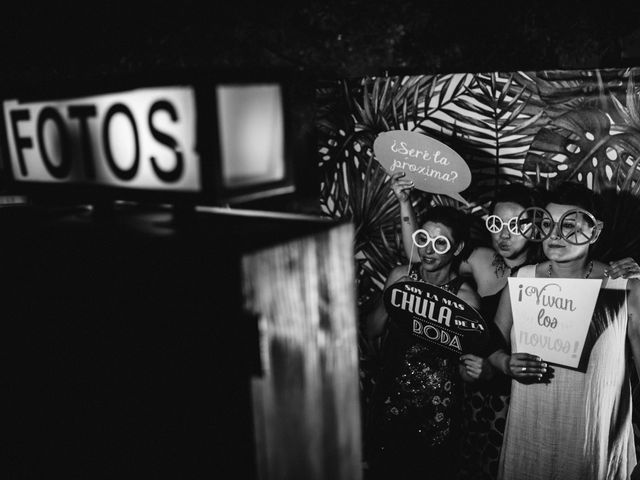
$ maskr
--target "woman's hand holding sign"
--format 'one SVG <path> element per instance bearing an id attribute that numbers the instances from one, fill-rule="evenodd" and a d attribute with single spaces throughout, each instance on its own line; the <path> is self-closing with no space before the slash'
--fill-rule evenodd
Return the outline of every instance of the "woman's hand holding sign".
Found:
<path id="1" fill-rule="evenodd" d="M 535 378 L 540 379 L 547 373 L 547 365 L 540 357 L 526 353 L 515 353 L 509 356 L 509 360 L 507 374 L 518 380 L 523 380 Z"/>
<path id="2" fill-rule="evenodd" d="M 408 202 L 410 198 L 410 192 L 415 186 L 413 181 L 408 179 L 404 179 L 405 173 L 401 171 L 393 174 L 390 176 L 391 187 L 396 197 L 400 203 Z"/>
<path id="3" fill-rule="evenodd" d="M 501 356 L 498 362 L 493 362 L 494 366 L 496 363 L 500 366 L 500 370 L 506 375 L 511 377 L 520 382 L 527 383 L 531 383 L 531 381 L 542 381 L 543 378 L 549 371 L 547 364 L 538 356 L 526 353 L 515 353 L 509 355 L 502 351 L 497 351 L 491 357 Z"/>

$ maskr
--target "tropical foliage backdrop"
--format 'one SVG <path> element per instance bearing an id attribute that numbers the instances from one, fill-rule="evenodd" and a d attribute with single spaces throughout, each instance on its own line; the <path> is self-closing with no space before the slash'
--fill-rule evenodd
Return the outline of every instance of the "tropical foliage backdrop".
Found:
<path id="1" fill-rule="evenodd" d="M 324 213 L 332 217 L 352 220 L 356 227 L 355 256 L 357 264 L 359 304 L 365 311 L 379 291 L 389 270 L 405 260 L 400 241 L 398 205 L 388 185 L 389 178 L 374 159 L 372 145 L 379 132 L 401 129 L 422 133 L 448 144 L 466 160 L 472 172 L 472 184 L 462 194 L 470 203 L 469 210 L 481 221 L 498 184 L 517 182 L 546 189 L 564 180 L 580 182 L 601 193 L 607 204 L 606 231 L 597 254 L 602 258 L 640 257 L 640 237 L 632 220 L 640 219 L 640 93 L 638 81 L 640 69 L 624 69 L 521 72 L 464 73 L 429 75 L 370 77 L 322 82 L 317 89 L 318 158 L 322 176 L 321 205 Z M 418 215 L 431 203 L 459 203 L 447 197 L 414 191 L 413 201 Z M 476 240 L 483 241 L 481 229 L 476 228 Z"/>
<path id="2" fill-rule="evenodd" d="M 630 256 L 640 261 L 640 92 L 639 88 L 640 68 L 619 69 L 531 71 L 366 77 L 321 82 L 316 89 L 317 108 L 318 158 L 321 171 L 321 206 L 324 214 L 335 218 L 350 219 L 356 227 L 354 251 L 356 264 L 358 301 L 362 318 L 376 299 L 390 269 L 406 261 L 401 242 L 398 204 L 388 184 L 389 178 L 373 156 L 373 142 L 380 132 L 401 129 L 422 133 L 448 144 L 466 160 L 472 173 L 471 186 L 461 194 L 470 204 L 467 208 L 478 221 L 471 233 L 478 243 L 484 242 L 482 222 L 496 187 L 501 184 L 520 183 L 545 189 L 565 180 L 580 182 L 603 195 L 606 229 L 598 244 L 600 258 L 607 260 Z M 412 201 L 418 217 L 431 203 L 459 204 L 448 197 L 414 191 Z M 365 401 L 367 396 L 368 356 L 362 355 L 362 375 Z"/>

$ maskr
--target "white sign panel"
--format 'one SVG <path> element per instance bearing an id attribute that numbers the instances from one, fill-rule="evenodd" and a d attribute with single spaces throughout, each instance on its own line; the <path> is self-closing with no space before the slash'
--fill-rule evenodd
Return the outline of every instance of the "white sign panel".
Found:
<path id="1" fill-rule="evenodd" d="M 14 178 L 19 181 L 54 183 L 69 183 L 147 189 L 197 191 L 201 189 L 199 159 L 196 149 L 196 121 L 195 94 L 190 87 L 142 88 L 124 92 L 80 98 L 27 103 L 12 99 L 2 103 Z"/>
<path id="2" fill-rule="evenodd" d="M 574 368 L 578 367 L 602 280 L 596 280 L 548 278 L 524 278 L 516 277 L 508 279 L 513 317 L 513 351 L 538 355 L 545 361 Z"/>

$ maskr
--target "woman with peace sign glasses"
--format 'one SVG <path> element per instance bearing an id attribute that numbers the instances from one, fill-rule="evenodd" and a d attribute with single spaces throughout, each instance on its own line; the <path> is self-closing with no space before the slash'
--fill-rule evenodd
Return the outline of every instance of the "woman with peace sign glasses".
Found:
<path id="1" fill-rule="evenodd" d="M 511 273 L 521 265 L 533 262 L 540 257 L 539 247 L 530 243 L 527 237 L 520 234 L 517 224 L 518 217 L 526 208 L 541 206 L 543 193 L 519 184 L 511 184 L 499 187 L 490 206 L 490 212 L 485 221 L 485 226 L 491 238 L 492 248 L 482 247 L 475 247 L 467 259 L 461 263 L 459 268 L 460 274 L 472 276 L 477 286 L 477 290 L 486 305 L 485 312 L 491 318 L 497 304 L 497 298 L 493 303 L 491 297 L 497 294 L 504 288 Z M 390 185 L 399 202 L 403 244 L 405 253 L 411 261 L 418 261 L 417 252 L 411 250 L 413 243 L 412 236 L 418 225 L 410 200 L 410 193 L 414 187 L 413 181 L 404 179 L 404 172 L 397 172 L 391 176 Z M 640 273 L 640 267 L 631 257 L 609 262 L 606 274 L 612 278 L 623 276 L 627 277 Z"/>
<path id="2" fill-rule="evenodd" d="M 547 239 L 556 231 L 558 235 L 572 245 L 583 245 L 594 242 L 602 229 L 602 222 L 598 221 L 590 212 L 579 208 L 568 210 L 556 222 L 549 211 L 543 208 L 531 207 L 522 212 L 517 219 L 516 228 L 520 234 L 529 241 L 536 242 L 541 242 Z"/>
<path id="3" fill-rule="evenodd" d="M 520 233 L 518 229 L 518 217 L 511 217 L 507 222 L 503 221 L 501 217 L 495 214 L 493 214 L 488 216 L 485 222 L 485 225 L 488 231 L 493 234 L 497 234 L 501 233 L 504 228 L 507 228 L 510 233 L 516 235 Z"/>
<path id="4" fill-rule="evenodd" d="M 604 224 L 600 221 L 594 194 L 584 186 L 569 183 L 560 185 L 550 195 L 545 208 L 527 209 L 518 216 L 518 227 L 522 235 L 530 241 L 542 243 L 544 253 L 548 260 L 521 268 L 516 276 L 548 279 L 551 284 L 555 278 L 594 279 L 602 280 L 581 358 L 580 371 L 559 366 L 551 367 L 544 359 L 526 352 L 526 348 L 509 354 L 509 345 L 515 337 L 509 289 L 503 291 L 495 320 L 508 344 L 506 349 L 497 351 L 490 356 L 490 363 L 512 379 L 510 407 L 506 424 L 498 479 L 539 479 L 560 478 L 564 480 L 629 478 L 636 464 L 634 445 L 628 362 L 630 352 L 640 372 L 640 281 L 636 279 L 612 279 L 605 276 L 606 264 L 591 257 L 590 249 L 598 240 Z"/>
<path id="5" fill-rule="evenodd" d="M 485 221 L 485 227 L 489 234 L 493 248 L 479 246 L 474 249 L 466 260 L 462 261 L 459 267 L 459 274 L 473 276 L 481 301 L 481 312 L 487 321 L 491 322 L 495 314 L 501 294 L 509 278 L 520 266 L 541 260 L 540 243 L 526 233 L 522 235 L 520 231 L 519 218 L 524 228 L 531 217 L 521 215 L 526 210 L 538 207 L 542 204 L 542 193 L 520 184 L 511 184 L 498 189 L 490 206 L 490 212 Z M 486 478 L 495 478 L 502 441 L 504 424 L 507 415 L 511 383 L 508 377 L 498 374 L 491 381 L 465 384 L 469 426 L 464 449 L 467 459 L 463 469 L 473 472 L 480 470 Z M 390 185 L 399 202 L 403 242 L 406 255 L 413 261 L 417 260 L 412 238 L 417 226 L 415 214 L 411 205 L 410 193 L 414 187 L 413 181 L 403 179 L 404 173 L 400 172 L 391 176 Z M 640 272 L 640 268 L 632 258 L 626 258 L 608 264 L 606 274 L 613 278 L 632 275 Z M 533 220 L 528 225 L 538 225 Z"/>

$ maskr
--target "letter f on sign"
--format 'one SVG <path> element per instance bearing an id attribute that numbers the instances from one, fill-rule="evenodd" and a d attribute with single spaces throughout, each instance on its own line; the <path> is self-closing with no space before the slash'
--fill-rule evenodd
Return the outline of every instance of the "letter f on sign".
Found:
<path id="1" fill-rule="evenodd" d="M 23 153 L 23 149 L 32 148 L 33 144 L 31 137 L 20 137 L 18 129 L 18 123 L 22 121 L 30 121 L 30 112 L 26 109 L 21 110 L 12 110 L 10 114 L 12 131 L 21 175 L 26 177 L 28 173 Z"/>

